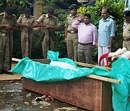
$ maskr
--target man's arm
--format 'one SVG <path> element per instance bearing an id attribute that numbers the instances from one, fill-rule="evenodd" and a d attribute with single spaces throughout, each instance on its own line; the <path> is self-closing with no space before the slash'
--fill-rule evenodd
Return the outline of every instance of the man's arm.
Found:
<path id="1" fill-rule="evenodd" d="M 45 17 L 45 15 L 43 14 L 35 21 L 40 24 L 43 20 Z"/>
<path id="2" fill-rule="evenodd" d="M 109 46 L 111 49 L 112 45 L 112 40 L 114 36 L 115 38 L 115 23 L 112 19 L 111 26 L 111 30 L 110 37 Z"/>
<path id="3" fill-rule="evenodd" d="M 84 16 L 81 16 L 79 17 L 75 20 L 74 21 L 72 24 L 72 27 L 76 29 L 78 29 L 78 25 L 79 26 L 82 21 L 83 23 Z"/>
<path id="4" fill-rule="evenodd" d="M 72 27 L 76 29 L 78 29 L 78 27 L 81 21 L 80 20 L 76 20 L 72 23 Z"/>
<path id="5" fill-rule="evenodd" d="M 36 20 L 35 21 L 32 27 L 35 28 L 42 28 L 40 27 L 45 28 L 46 26 L 42 23 L 44 18 L 45 18 L 45 16 L 47 15 L 43 14 Z"/>
<path id="6" fill-rule="evenodd" d="M 22 21 L 23 15 L 20 15 L 17 21 L 17 25 L 19 26 L 22 26 Z"/>
<path id="7" fill-rule="evenodd" d="M 98 37 L 96 25 L 93 30 L 93 45 L 97 45 L 97 41 Z"/>
<path id="8" fill-rule="evenodd" d="M 0 29 L 5 29 L 6 30 L 11 28 L 12 27 L 8 24 L 3 24 L 2 22 L 3 18 L 5 15 L 4 11 L 3 13 L 0 13 Z"/>
<path id="9" fill-rule="evenodd" d="M 111 23 L 111 32 L 110 37 L 114 37 L 115 35 L 115 22 L 113 20 Z"/>
<path id="10" fill-rule="evenodd" d="M 20 15 L 20 16 L 17 21 L 17 26 L 20 27 L 29 27 L 27 25 L 22 23 L 22 19 L 24 15 Z"/>
<path id="11" fill-rule="evenodd" d="M 10 29 L 12 27 L 10 25 L 6 24 L 0 24 L 0 29 Z"/>

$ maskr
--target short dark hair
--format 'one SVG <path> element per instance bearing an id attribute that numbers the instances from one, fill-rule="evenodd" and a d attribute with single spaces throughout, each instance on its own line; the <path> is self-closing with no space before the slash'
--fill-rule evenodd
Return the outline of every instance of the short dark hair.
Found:
<path id="1" fill-rule="evenodd" d="M 90 19 L 91 19 L 91 15 L 88 13 L 84 14 L 84 16 L 86 16 Z"/>
<path id="2" fill-rule="evenodd" d="M 125 12 L 124 10 L 124 16 L 130 16 L 130 10 L 126 10 Z"/>
<path id="3" fill-rule="evenodd" d="M 31 13 L 31 9 L 29 8 L 25 8 L 24 11 L 25 14 L 30 14 Z"/>
<path id="4" fill-rule="evenodd" d="M 14 13 L 14 9 L 11 7 L 7 7 L 6 6 L 5 11 L 8 15 L 12 15 Z"/>

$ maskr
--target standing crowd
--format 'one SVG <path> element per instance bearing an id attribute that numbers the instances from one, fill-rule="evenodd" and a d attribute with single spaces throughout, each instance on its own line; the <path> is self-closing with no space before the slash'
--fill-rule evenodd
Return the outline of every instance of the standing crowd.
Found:
<path id="1" fill-rule="evenodd" d="M 54 9 L 50 8 L 48 10 L 46 14 L 42 14 L 38 19 L 31 15 L 31 11 L 29 8 L 25 8 L 23 12 L 16 21 L 16 17 L 13 13 L 13 8 L 9 7 L 5 9 L 3 13 L 0 13 L 0 73 L 6 73 L 10 70 L 11 66 L 11 62 L 13 46 L 13 31 L 17 28 L 19 28 L 21 32 L 21 47 L 22 57 L 27 57 L 25 56 L 31 57 L 32 41 L 32 35 L 34 30 L 41 30 L 43 31 L 42 50 L 43 58 L 47 58 L 47 51 L 50 50 L 55 50 L 55 46 L 57 45 L 56 41 L 55 31 L 61 29 L 61 26 L 57 18 L 54 13 Z M 65 38 L 67 49 L 68 58 L 73 59 L 73 60 L 85 63 L 92 63 L 92 51 L 96 46 L 98 49 L 98 63 L 99 65 L 99 61 L 102 66 L 106 66 L 106 63 L 107 64 L 105 60 L 100 61 L 100 57 L 105 54 L 111 52 L 112 46 L 112 41 L 115 36 L 115 22 L 109 12 L 109 10 L 107 7 L 103 7 L 101 11 L 101 18 L 99 22 L 98 28 L 92 23 L 90 14 L 79 15 L 77 12 L 77 8 L 76 4 L 72 4 L 68 9 L 69 9 L 69 13 L 66 19 L 64 28 L 65 30 Z M 125 11 L 124 13 L 125 23 L 124 21 L 123 38 L 123 47 L 126 47 L 129 51 L 130 49 L 130 11 Z"/>
<path id="2" fill-rule="evenodd" d="M 100 61 L 100 59 L 101 56 L 105 54 L 110 52 L 112 47 L 112 40 L 114 36 L 115 38 L 115 23 L 112 17 L 112 16 L 108 15 L 110 14 L 108 9 L 107 7 L 103 7 L 101 11 L 101 18 L 99 22 L 98 29 L 97 28 L 91 21 L 91 16 L 90 14 L 78 15 L 77 12 L 77 6 L 73 4 L 73 5 L 70 6 L 70 13 L 67 18 L 68 22 L 67 23 L 65 33 L 66 31 L 66 39 L 67 47 L 68 57 L 80 62 L 88 63 L 92 63 L 92 53 L 94 48 L 97 47 L 98 47 L 98 65 L 101 61 L 100 65 L 101 64 L 102 66 L 106 66 L 107 64 L 105 60 Z"/>

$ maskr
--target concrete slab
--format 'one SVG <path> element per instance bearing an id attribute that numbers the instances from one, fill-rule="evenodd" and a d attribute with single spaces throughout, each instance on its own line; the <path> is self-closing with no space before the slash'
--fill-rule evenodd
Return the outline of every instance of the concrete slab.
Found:
<path id="1" fill-rule="evenodd" d="M 0 81 L 7 80 L 20 80 L 21 79 L 21 75 L 15 74 L 0 74 Z"/>

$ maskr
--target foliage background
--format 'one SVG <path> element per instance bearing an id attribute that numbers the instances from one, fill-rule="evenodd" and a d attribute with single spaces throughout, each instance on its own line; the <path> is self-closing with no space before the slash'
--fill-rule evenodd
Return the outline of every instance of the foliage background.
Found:
<path id="1" fill-rule="evenodd" d="M 125 0 L 96 0 L 96 2 L 95 4 L 87 3 L 81 3 L 83 4 L 77 3 L 77 1 L 75 0 L 42 0 L 42 1 L 44 5 L 43 13 L 46 13 L 46 9 L 49 7 L 53 7 L 55 9 L 55 13 L 57 17 L 58 15 L 59 21 L 63 25 L 66 18 L 68 12 L 67 9 L 72 3 L 76 3 L 79 6 L 78 13 L 84 14 L 82 13 L 90 13 L 92 17 L 92 22 L 97 26 L 98 26 L 98 22 L 100 18 L 100 11 L 103 6 L 107 6 L 110 10 L 110 13 L 114 18 L 116 22 L 116 36 L 113 42 L 113 50 L 115 50 L 118 48 L 122 47 L 122 35 L 123 19 L 124 1 Z M 33 11 L 34 0 L 0 0 L 0 12 L 2 12 L 6 6 L 10 6 L 14 7 L 16 16 L 18 17 L 24 7 L 30 7 L 32 10 Z M 61 55 L 59 56 L 64 57 L 67 55 L 66 52 L 66 48 L 64 40 L 64 30 L 61 30 L 56 32 L 56 36 L 58 39 L 57 49 L 60 53 Z M 17 30 L 16 29 L 14 36 L 14 52 L 13 56 L 16 57 L 20 58 L 21 57 L 20 44 L 20 32 Z M 41 43 L 36 43 L 36 41 L 38 42 L 37 40 L 33 40 L 35 43 L 33 44 L 40 44 L 35 47 L 34 47 L 32 55 L 34 58 L 41 57 L 42 57 L 42 53 L 38 53 L 41 51 Z M 96 54 L 93 56 L 96 56 L 97 52 L 97 50 L 93 52 Z M 38 39 L 37 37 L 36 39 Z"/>

